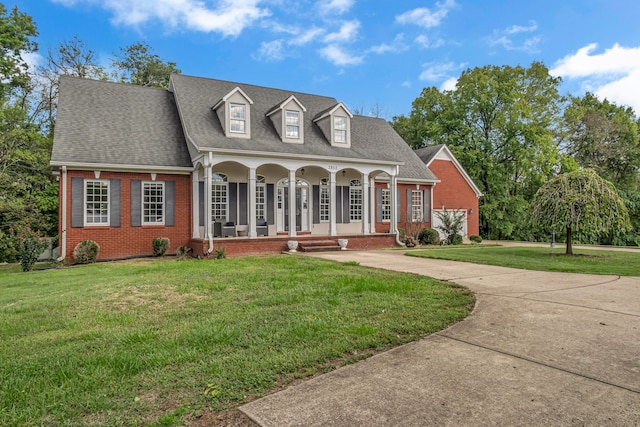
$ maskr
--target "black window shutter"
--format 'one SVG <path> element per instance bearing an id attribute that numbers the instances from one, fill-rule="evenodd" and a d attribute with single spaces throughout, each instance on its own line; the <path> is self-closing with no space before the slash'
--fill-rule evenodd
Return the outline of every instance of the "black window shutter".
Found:
<path id="1" fill-rule="evenodd" d="M 72 207 L 71 224 L 72 227 L 83 227 L 84 223 L 84 179 L 81 177 L 72 177 L 71 184 Z"/>
<path id="2" fill-rule="evenodd" d="M 142 218 L 142 195 L 141 180 L 131 180 L 131 227 L 137 227 L 141 226 Z"/>
<path id="3" fill-rule="evenodd" d="M 343 191 L 342 197 L 343 203 L 342 202 L 343 212 L 343 223 L 350 223 L 350 187 L 348 186 L 344 186 L 342 191 Z"/>
<path id="4" fill-rule="evenodd" d="M 175 181 L 165 181 L 165 226 L 175 226 Z"/>
<path id="5" fill-rule="evenodd" d="M 312 207 L 313 211 L 313 224 L 319 224 L 320 222 L 320 186 L 318 185 L 313 185 L 312 189 L 313 193 L 312 195 L 313 205 Z"/>
<path id="6" fill-rule="evenodd" d="M 248 183 L 239 183 L 239 191 L 238 195 L 239 203 L 239 225 L 247 225 L 248 223 L 247 219 L 248 217 L 247 209 L 248 205 Z"/>
<path id="7" fill-rule="evenodd" d="M 407 189 L 407 209 L 406 214 L 407 222 L 412 222 L 412 191 L 409 187 L 409 189 Z"/>
<path id="8" fill-rule="evenodd" d="M 275 188 L 274 184 L 266 184 L 267 194 L 267 220 L 268 224 L 273 225 L 274 223 L 274 209 L 275 197 L 274 192 Z"/>
<path id="9" fill-rule="evenodd" d="M 204 226 L 205 224 L 205 182 L 201 181 L 198 184 L 199 198 L 198 196 L 199 202 L 199 226 Z"/>
<path id="10" fill-rule="evenodd" d="M 336 223 L 342 223 L 342 187 L 340 186 L 336 186 L 336 193 L 335 197 L 336 209 L 335 208 L 336 214 Z"/>
<path id="11" fill-rule="evenodd" d="M 238 193 L 237 189 L 238 189 L 237 183 L 232 182 L 228 184 L 229 193 L 228 196 L 229 209 L 228 216 L 226 220 L 232 222 L 237 223 L 237 207 Z"/>
<path id="12" fill-rule="evenodd" d="M 382 222 L 382 213 L 383 215 L 382 208 L 382 188 L 378 187 L 377 189 L 376 187 L 376 222 L 378 223 Z"/>
<path id="13" fill-rule="evenodd" d="M 110 206 L 110 227 L 121 227 L 121 179 L 110 179 L 110 188 L 109 190 L 110 194 L 110 198 L 109 202 Z"/>
<path id="14" fill-rule="evenodd" d="M 424 205 L 424 222 L 431 222 L 431 189 L 429 188 L 424 190 L 424 201 L 423 199 Z"/>

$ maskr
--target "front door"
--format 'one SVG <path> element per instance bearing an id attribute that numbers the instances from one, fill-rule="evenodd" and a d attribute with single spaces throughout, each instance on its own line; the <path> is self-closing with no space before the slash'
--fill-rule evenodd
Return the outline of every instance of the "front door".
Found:
<path id="1" fill-rule="evenodd" d="M 296 181 L 295 200 L 291 201 L 295 203 L 296 221 L 296 231 L 309 231 L 309 216 L 310 214 L 309 209 L 310 187 L 307 181 L 299 179 Z M 277 192 L 277 232 L 285 232 L 289 231 L 289 202 L 290 204 L 288 180 L 286 178 L 278 181 Z"/>

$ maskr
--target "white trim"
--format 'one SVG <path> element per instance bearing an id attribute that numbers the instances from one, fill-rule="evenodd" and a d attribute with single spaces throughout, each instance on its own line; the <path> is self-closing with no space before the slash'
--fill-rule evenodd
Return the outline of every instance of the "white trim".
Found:
<path id="1" fill-rule="evenodd" d="M 232 90 L 220 99 L 211 109 L 215 110 L 221 106 L 222 104 L 227 102 L 229 98 L 235 94 L 237 92 L 238 92 L 253 106 L 253 102 L 243 90 L 238 86 Z"/>
<path id="2" fill-rule="evenodd" d="M 319 121 L 329 116 L 333 115 L 333 114 L 338 108 L 342 107 L 345 111 L 351 120 L 353 118 L 353 114 L 350 111 L 342 102 L 338 102 L 335 106 L 320 116 L 312 120 L 315 122 Z"/>
<path id="3" fill-rule="evenodd" d="M 428 163 L 425 164 L 427 168 L 435 160 L 443 160 L 436 158 L 442 153 L 443 149 L 451 159 L 451 160 L 454 165 L 477 196 L 478 197 L 482 196 L 483 194 L 475 184 L 471 178 L 453 154 L 444 143 L 439 150 L 432 156 Z"/>
<path id="4" fill-rule="evenodd" d="M 155 172 L 159 173 L 182 174 L 188 175 L 192 173 L 194 169 L 193 167 L 179 167 L 161 166 L 139 165 L 133 165 L 125 164 L 121 165 L 117 164 L 93 163 L 67 162 L 50 161 L 50 165 L 60 167 L 65 166 L 69 169 L 78 170 L 94 170 L 99 166 L 101 171 L 118 171 L 125 172 L 136 171 L 134 172 L 143 171 L 148 173 Z"/>
<path id="5" fill-rule="evenodd" d="M 110 217 L 111 211 L 110 207 L 111 201 L 110 180 L 106 179 L 83 179 L 83 223 L 84 227 L 110 227 Z M 97 223 L 93 222 L 89 223 L 87 220 L 87 184 L 90 182 L 96 183 L 106 184 L 107 195 L 106 206 L 107 204 L 106 213 L 106 222 L 99 222 Z"/>
<path id="6" fill-rule="evenodd" d="M 158 226 L 165 225 L 166 215 L 166 188 L 165 181 L 141 181 L 141 225 L 155 226 L 154 225 Z M 158 222 L 145 222 L 145 184 L 157 185 L 161 185 L 162 189 L 162 221 Z"/>
<path id="7" fill-rule="evenodd" d="M 280 110 L 283 110 L 286 105 L 293 100 L 297 103 L 301 110 L 306 113 L 307 111 L 306 109 L 298 99 L 293 95 L 291 95 L 291 96 L 268 112 L 266 114 L 267 117 L 271 116 L 271 115 Z"/>

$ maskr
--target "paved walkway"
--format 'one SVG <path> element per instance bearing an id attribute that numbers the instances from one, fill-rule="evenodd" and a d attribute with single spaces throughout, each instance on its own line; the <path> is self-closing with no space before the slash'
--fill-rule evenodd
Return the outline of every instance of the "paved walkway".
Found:
<path id="1" fill-rule="evenodd" d="M 640 426 L 640 278 L 537 272 L 456 262 L 407 257 L 400 251 L 349 252 L 323 253 L 317 256 L 340 261 L 358 261 L 362 265 L 426 275 L 466 285 L 477 294 L 477 307 L 467 319 L 441 332 L 289 388 L 243 406 L 241 410 L 262 426 L 368 426 L 487 425 Z"/>

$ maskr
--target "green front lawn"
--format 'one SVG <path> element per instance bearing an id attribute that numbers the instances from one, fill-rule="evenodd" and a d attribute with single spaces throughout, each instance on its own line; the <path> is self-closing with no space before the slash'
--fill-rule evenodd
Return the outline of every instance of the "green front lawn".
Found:
<path id="1" fill-rule="evenodd" d="M 0 273 L 0 426 L 61 425 L 175 425 L 191 418 L 234 407 L 293 380 L 329 370 L 436 331 L 465 317 L 475 302 L 472 294 L 461 287 L 414 275 L 395 273 L 305 257 L 280 255 L 205 261 L 145 260 L 20 273 L 3 266 Z"/>
<path id="2" fill-rule="evenodd" d="M 410 256 L 460 261 L 532 270 L 627 276 L 640 276 L 640 252 L 627 252 L 619 251 L 574 249 L 575 256 L 564 256 L 565 248 L 531 247 L 501 247 L 478 245 L 471 245 L 464 247 L 438 247 L 433 249 L 412 251 L 406 254 Z"/>

